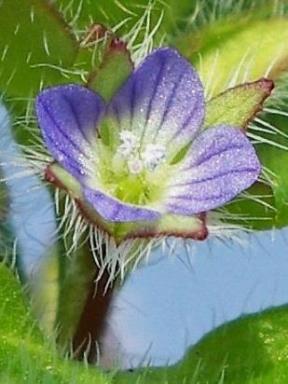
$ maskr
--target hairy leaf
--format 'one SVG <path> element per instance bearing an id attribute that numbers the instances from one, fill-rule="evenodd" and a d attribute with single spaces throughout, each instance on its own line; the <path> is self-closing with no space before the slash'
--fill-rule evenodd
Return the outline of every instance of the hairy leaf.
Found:
<path id="1" fill-rule="evenodd" d="M 110 1 L 102 0 L 98 0 L 96 5 L 94 0 L 87 0 L 80 2 L 77 0 L 54 0 L 55 4 L 64 15 L 66 19 L 70 24 L 79 28 L 87 28 L 88 24 L 93 20 L 98 23 L 102 23 L 108 27 L 113 27 L 118 26 L 118 30 L 122 35 L 128 32 L 132 29 L 136 22 L 143 18 L 143 29 L 150 23 L 151 30 L 157 24 L 162 13 L 163 13 L 163 20 L 160 26 L 160 35 L 155 37 L 157 41 L 162 33 L 176 33 L 179 29 L 184 28 L 187 24 L 188 15 L 195 10 L 196 0 L 183 0 L 180 2 L 176 0 L 168 0 L 164 1 L 160 0 L 149 1 L 145 0 L 139 0 L 135 1 L 131 0 L 114 0 Z M 142 17 L 146 12 L 148 19 Z"/>
<path id="2" fill-rule="evenodd" d="M 89 369 L 85 366 L 60 358 L 53 345 L 48 343 L 41 334 L 35 323 L 35 321 L 27 309 L 27 301 L 24 296 L 17 278 L 2 264 L 0 264 L 0 321 L 1 325 L 0 338 L 0 382 L 9 384 L 12 383 L 23 384 L 23 379 L 28 383 L 66 384 L 91 383 L 96 382 L 100 384 L 107 384 L 111 382 L 109 376 L 105 377 L 96 367 Z"/>
<path id="3" fill-rule="evenodd" d="M 76 40 L 68 26 L 54 7 L 46 1 L 36 0 L 4 0 L 0 2 L 0 54 L 1 58 L 0 75 L 0 90 L 8 97 L 25 98 L 26 104 L 29 97 L 33 97 L 40 87 L 65 81 L 65 70 L 73 63 L 77 50 Z"/>
<path id="4" fill-rule="evenodd" d="M 249 82 L 257 80 L 262 77 L 267 77 L 273 79 L 277 79 L 281 73 L 287 69 L 288 65 L 288 52 L 287 48 L 288 32 L 288 20 L 285 18 L 280 18 L 272 17 L 266 20 L 252 19 L 246 18 L 245 14 L 235 19 L 221 21 L 221 20 L 198 31 L 179 39 L 179 48 L 183 54 L 191 60 L 198 69 L 202 80 L 206 89 L 208 99 L 231 87 L 244 82 Z"/>

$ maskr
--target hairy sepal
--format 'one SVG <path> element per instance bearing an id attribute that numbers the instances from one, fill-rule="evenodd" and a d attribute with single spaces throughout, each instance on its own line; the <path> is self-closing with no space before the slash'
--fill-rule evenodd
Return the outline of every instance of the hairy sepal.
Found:
<path id="1" fill-rule="evenodd" d="M 213 98 L 206 104 L 206 115 L 204 124 L 204 128 L 206 128 L 220 124 L 225 124 L 245 129 L 249 123 L 262 108 L 265 100 L 270 96 L 274 86 L 273 81 L 264 78 L 257 81 L 243 84 L 229 89 Z"/>
<path id="2" fill-rule="evenodd" d="M 111 30 L 104 25 L 100 24 L 92 24 L 80 42 L 80 47 L 77 58 L 74 64 L 75 69 L 80 66 L 85 72 L 84 81 L 88 87 L 98 93 L 105 101 L 109 101 L 115 93 L 129 76 L 134 68 L 130 53 L 125 42 L 117 37 Z"/>
<path id="3" fill-rule="evenodd" d="M 115 93 L 130 75 L 133 70 L 133 65 L 127 45 L 115 36 L 109 40 L 101 65 L 90 73 L 88 80 L 88 87 L 92 89 L 102 96 L 107 101 L 109 101 Z"/>
<path id="4" fill-rule="evenodd" d="M 129 235 L 130 238 L 137 237 L 161 237 L 170 236 L 177 237 L 185 239 L 205 240 L 208 235 L 208 231 L 206 225 L 206 220 L 205 214 L 194 216 L 183 216 L 171 214 L 164 214 L 161 219 L 152 225 L 144 227 Z"/>

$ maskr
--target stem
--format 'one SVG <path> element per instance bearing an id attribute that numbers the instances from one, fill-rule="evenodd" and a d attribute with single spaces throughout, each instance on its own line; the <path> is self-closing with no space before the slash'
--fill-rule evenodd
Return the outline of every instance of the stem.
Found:
<path id="1" fill-rule="evenodd" d="M 73 359 L 82 360 L 86 360 L 90 363 L 94 363 L 101 353 L 101 338 L 103 334 L 112 299 L 113 287 L 111 283 L 107 285 L 109 278 L 109 273 L 106 269 L 101 275 L 101 277 L 98 281 L 99 274 L 99 270 L 93 257 L 89 242 L 86 234 L 82 236 L 87 241 L 80 242 L 80 245 L 69 258 L 64 255 L 60 258 L 60 284 L 59 301 L 57 321 L 58 335 L 57 341 L 64 352 L 71 351 Z"/>
<path id="2" fill-rule="evenodd" d="M 109 311 L 113 297 L 113 287 L 111 283 L 107 289 L 107 283 L 109 278 L 109 274 L 106 270 L 95 286 L 95 281 L 97 277 L 97 271 L 94 279 L 91 283 L 86 302 L 73 338 L 73 357 L 78 360 L 86 360 L 90 363 L 94 363 L 97 359 L 99 352 L 101 356 L 101 337 L 105 329 L 107 316 L 109 315 Z"/>

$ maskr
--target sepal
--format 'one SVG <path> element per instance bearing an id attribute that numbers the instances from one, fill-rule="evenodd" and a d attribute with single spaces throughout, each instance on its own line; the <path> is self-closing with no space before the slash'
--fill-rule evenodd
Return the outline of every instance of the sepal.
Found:
<path id="1" fill-rule="evenodd" d="M 246 128 L 249 123 L 262 108 L 264 101 L 270 96 L 274 86 L 273 80 L 263 78 L 253 82 L 242 84 L 227 90 L 208 101 L 206 105 L 206 115 L 204 123 L 204 128 L 211 127 L 220 124 L 227 124 L 244 129 Z"/>

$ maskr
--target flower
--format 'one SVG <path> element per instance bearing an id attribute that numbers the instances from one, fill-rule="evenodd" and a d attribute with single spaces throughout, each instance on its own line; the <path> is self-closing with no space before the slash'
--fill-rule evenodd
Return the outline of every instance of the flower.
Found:
<path id="1" fill-rule="evenodd" d="M 123 237 L 136 236 L 150 236 L 162 233 L 202 238 L 206 235 L 203 213 L 224 205 L 255 182 L 259 175 L 261 167 L 253 147 L 240 128 L 224 124 L 206 128 L 202 128 L 205 112 L 205 107 L 203 87 L 197 73 L 189 63 L 173 49 L 163 48 L 153 51 L 131 75 L 108 103 L 92 90 L 79 85 L 62 85 L 43 90 L 38 96 L 36 102 L 36 112 L 44 140 L 48 149 L 57 163 L 50 166 L 49 171 L 71 194 L 79 203 L 81 208 L 90 219 L 115 236 Z"/>

